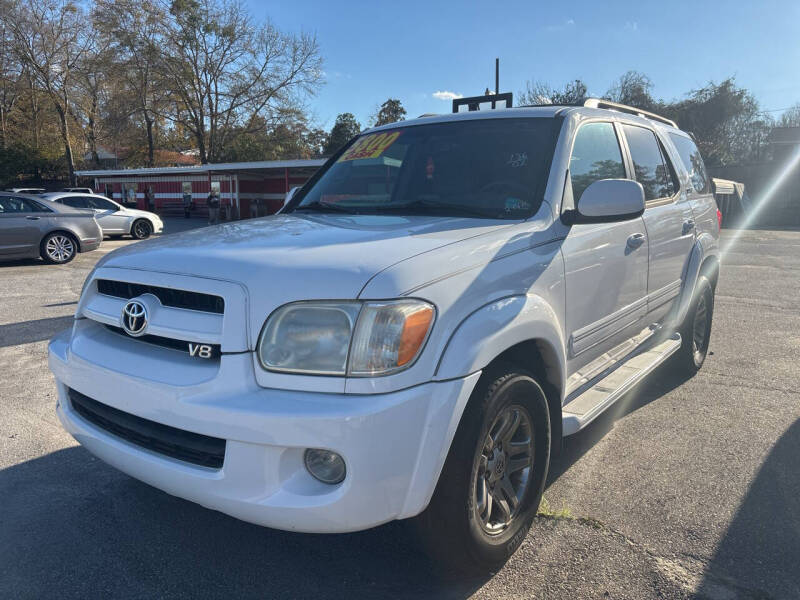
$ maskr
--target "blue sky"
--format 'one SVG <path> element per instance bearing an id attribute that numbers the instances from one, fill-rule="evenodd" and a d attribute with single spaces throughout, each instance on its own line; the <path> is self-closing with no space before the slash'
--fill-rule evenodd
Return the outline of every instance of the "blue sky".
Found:
<path id="1" fill-rule="evenodd" d="M 338 113 L 351 111 L 364 126 L 377 106 L 388 97 L 399 97 L 411 117 L 427 112 L 448 112 L 452 102 L 438 98 L 440 91 L 473 96 L 494 85 L 494 58 L 501 58 L 500 90 L 518 93 L 529 79 L 558 86 L 579 76 L 588 84 L 590 92 L 602 94 L 619 75 L 632 68 L 651 76 L 656 97 L 675 99 L 711 80 L 718 81 L 732 75 L 755 94 L 764 109 L 782 109 L 800 101 L 800 0 L 713 1 L 708 0 L 552 2 L 449 2 L 324 1 L 261 2 L 246 0 L 256 18 L 269 18 L 283 30 L 316 32 L 325 63 L 326 83 L 308 106 L 319 125 L 329 129 Z"/>

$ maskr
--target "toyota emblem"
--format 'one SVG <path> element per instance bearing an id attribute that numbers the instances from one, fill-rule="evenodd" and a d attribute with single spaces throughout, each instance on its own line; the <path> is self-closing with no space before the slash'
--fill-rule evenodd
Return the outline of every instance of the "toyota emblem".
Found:
<path id="1" fill-rule="evenodd" d="M 121 322 L 124 331 L 130 335 L 136 337 L 143 335 L 146 329 L 148 321 L 148 315 L 146 307 L 142 302 L 135 300 L 130 300 L 124 307 L 122 311 Z"/>

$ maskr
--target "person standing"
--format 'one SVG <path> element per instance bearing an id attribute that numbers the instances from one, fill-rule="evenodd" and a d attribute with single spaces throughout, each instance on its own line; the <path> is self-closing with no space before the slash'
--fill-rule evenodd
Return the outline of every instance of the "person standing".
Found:
<path id="1" fill-rule="evenodd" d="M 155 198 L 152 186 L 148 186 L 146 190 L 145 195 L 146 207 L 148 211 L 153 212 L 155 211 Z"/>
<path id="2" fill-rule="evenodd" d="M 192 196 L 190 192 L 184 191 L 182 198 L 183 198 L 183 205 L 184 215 L 186 219 L 190 218 L 190 214 L 192 207 Z"/>
<path id="3" fill-rule="evenodd" d="M 207 204 L 209 216 L 209 224 L 214 225 L 219 223 L 220 207 L 220 199 L 215 190 L 212 190 L 210 194 L 207 199 Z"/>

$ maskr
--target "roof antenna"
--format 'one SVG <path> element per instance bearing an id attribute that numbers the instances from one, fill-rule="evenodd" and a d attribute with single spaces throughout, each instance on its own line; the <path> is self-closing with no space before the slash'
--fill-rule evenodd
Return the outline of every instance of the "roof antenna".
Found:
<path id="1" fill-rule="evenodd" d="M 459 113 L 459 106 L 467 106 L 468 111 L 479 111 L 481 103 L 491 103 L 491 108 L 495 109 L 498 102 L 504 102 L 506 108 L 512 108 L 513 98 L 512 93 L 508 92 L 501 94 L 499 91 L 499 58 L 495 58 L 495 92 L 493 93 L 487 87 L 483 96 L 479 96 L 464 98 L 453 98 L 452 113 Z"/>

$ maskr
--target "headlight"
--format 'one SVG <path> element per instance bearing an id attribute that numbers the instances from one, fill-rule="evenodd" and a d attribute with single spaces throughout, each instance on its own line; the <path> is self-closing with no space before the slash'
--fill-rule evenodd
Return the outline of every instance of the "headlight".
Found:
<path id="1" fill-rule="evenodd" d="M 257 351 L 260 362 L 266 370 L 324 375 L 376 376 L 388 374 L 408 367 L 414 362 L 426 340 L 435 316 L 433 305 L 419 300 L 405 299 L 379 302 L 299 302 L 286 305 L 278 309 L 267 319 L 258 342 Z"/>

